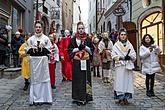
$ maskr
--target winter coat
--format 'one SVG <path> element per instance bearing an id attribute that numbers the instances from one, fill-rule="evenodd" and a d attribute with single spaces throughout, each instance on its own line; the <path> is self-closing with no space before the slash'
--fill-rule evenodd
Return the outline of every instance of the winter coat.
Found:
<path id="1" fill-rule="evenodd" d="M 18 51 L 20 47 L 24 42 L 23 38 L 22 37 L 21 35 L 19 38 L 14 37 L 11 42 L 12 53 L 15 55 L 18 55 L 19 54 Z"/>
<path id="2" fill-rule="evenodd" d="M 140 56 L 142 64 L 142 73 L 145 74 L 152 74 L 158 72 L 162 71 L 161 70 L 159 62 L 159 60 L 158 56 L 161 52 L 161 50 L 157 45 L 151 53 L 148 46 L 148 48 L 143 45 L 140 47 Z"/>

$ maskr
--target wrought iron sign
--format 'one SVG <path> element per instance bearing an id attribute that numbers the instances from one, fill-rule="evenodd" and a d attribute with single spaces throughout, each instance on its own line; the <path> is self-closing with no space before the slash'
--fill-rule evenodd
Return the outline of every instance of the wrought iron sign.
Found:
<path id="1" fill-rule="evenodd" d="M 126 11 L 122 6 L 118 6 L 115 10 L 114 8 L 113 14 L 116 16 L 121 16 L 125 15 Z"/>

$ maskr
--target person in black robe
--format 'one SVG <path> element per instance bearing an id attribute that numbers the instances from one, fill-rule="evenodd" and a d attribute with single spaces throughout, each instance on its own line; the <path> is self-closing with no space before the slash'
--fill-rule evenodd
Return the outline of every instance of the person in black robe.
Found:
<path id="1" fill-rule="evenodd" d="M 73 60 L 72 71 L 72 95 L 73 103 L 75 103 L 79 106 L 80 105 L 84 105 L 88 102 L 93 100 L 92 93 L 92 84 L 91 79 L 90 64 L 92 57 L 94 49 L 94 48 L 91 41 L 87 36 L 84 29 L 84 24 L 81 22 L 80 21 L 77 25 L 77 34 L 76 32 L 75 37 L 72 38 L 70 43 L 68 47 L 68 52 L 70 56 L 70 60 Z"/>

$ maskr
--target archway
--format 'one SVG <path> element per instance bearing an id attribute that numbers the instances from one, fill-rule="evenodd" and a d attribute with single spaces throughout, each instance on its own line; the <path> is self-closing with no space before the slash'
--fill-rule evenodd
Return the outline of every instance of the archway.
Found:
<path id="1" fill-rule="evenodd" d="M 49 24 L 48 20 L 46 16 L 43 16 L 41 19 L 43 23 L 43 33 L 46 35 L 50 34 L 49 33 Z"/>
<path id="2" fill-rule="evenodd" d="M 151 13 L 144 17 L 144 20 L 143 18 L 140 24 L 140 29 L 141 37 L 140 35 L 141 39 L 142 39 L 142 38 L 145 34 L 149 34 L 154 38 L 155 44 L 159 46 L 162 49 L 160 50 L 164 50 L 164 47 L 165 49 L 163 42 L 164 44 L 163 39 L 163 26 L 162 17 L 162 13 L 160 11 L 156 11 L 156 12 Z M 165 62 L 162 61 L 165 61 L 165 52 L 163 51 L 159 57 L 160 57 L 160 62 L 162 66 L 162 64 L 165 65 Z"/>
<path id="3" fill-rule="evenodd" d="M 137 53 L 137 43 L 136 32 L 137 32 L 136 28 L 136 24 L 133 22 L 123 22 L 123 27 L 126 28 L 128 36 L 127 34 L 127 36 L 129 40 L 133 46 L 136 53 Z M 133 64 L 135 65 L 135 69 L 136 69 L 140 68 L 137 66 L 137 61 Z"/>
<path id="4" fill-rule="evenodd" d="M 111 32 L 111 22 L 109 20 L 107 26 L 107 30 L 110 34 Z"/>

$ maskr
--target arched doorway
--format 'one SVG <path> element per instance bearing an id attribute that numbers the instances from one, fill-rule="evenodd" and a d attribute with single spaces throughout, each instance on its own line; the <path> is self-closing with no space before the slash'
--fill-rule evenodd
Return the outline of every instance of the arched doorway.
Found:
<path id="1" fill-rule="evenodd" d="M 48 20 L 46 16 L 43 16 L 41 19 L 41 20 L 43 23 L 43 33 L 46 35 L 50 34 L 49 33 L 49 24 Z"/>
<path id="2" fill-rule="evenodd" d="M 136 24 L 133 22 L 123 22 L 123 27 L 126 28 L 128 36 L 127 34 L 127 36 L 129 40 L 133 46 L 136 53 L 137 53 L 137 46 L 136 33 L 137 32 L 136 28 Z M 134 64 L 136 69 L 140 68 L 137 66 L 137 60 Z"/>
<path id="3" fill-rule="evenodd" d="M 162 28 L 163 26 L 162 17 L 162 13 L 159 11 L 155 12 L 154 12 L 148 15 L 142 20 L 140 24 L 140 28 L 141 36 L 140 35 L 141 39 L 142 39 L 142 38 L 145 34 L 149 34 L 154 38 L 155 44 L 159 46 L 162 50 L 164 49 L 163 44 L 163 35 L 162 30 L 163 32 Z M 165 65 L 163 61 L 165 60 L 164 54 L 165 54 L 163 51 L 160 56 L 160 62 L 162 66 L 162 64 Z"/>
<path id="4" fill-rule="evenodd" d="M 111 32 L 111 22 L 109 20 L 107 26 L 107 30 L 110 34 Z"/>
<path id="5" fill-rule="evenodd" d="M 103 32 L 105 32 L 105 21 L 103 24 Z"/>

